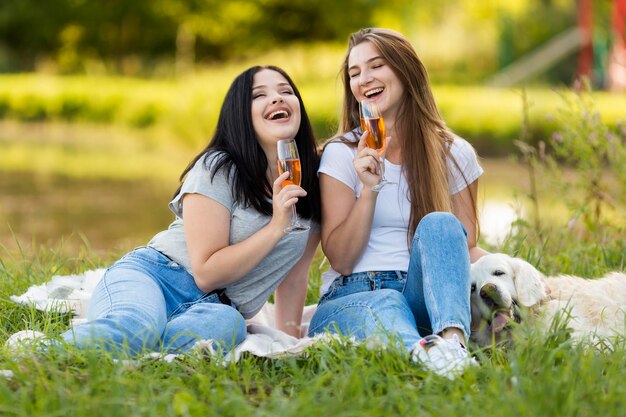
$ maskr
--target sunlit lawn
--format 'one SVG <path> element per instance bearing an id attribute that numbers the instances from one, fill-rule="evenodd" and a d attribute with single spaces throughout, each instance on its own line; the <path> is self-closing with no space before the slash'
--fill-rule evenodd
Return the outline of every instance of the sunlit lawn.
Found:
<path id="1" fill-rule="evenodd" d="M 336 343 L 313 347 L 306 355 L 275 360 L 246 356 L 238 363 L 224 366 L 204 356 L 188 356 L 172 363 L 149 359 L 131 365 L 115 361 L 109 355 L 94 351 L 79 352 L 70 347 L 66 352 L 36 353 L 28 347 L 20 353 L 0 347 L 0 414 L 10 416 L 158 416 L 297 416 L 476 415 L 507 416 L 622 416 L 624 411 L 626 342 L 620 338 L 612 351 L 572 343 L 566 330 L 560 326 L 545 334 L 530 326 L 520 328 L 514 348 L 497 347 L 492 353 L 475 351 L 482 365 L 454 381 L 438 378 L 410 362 L 406 354 L 391 349 L 380 351 Z M 198 149 L 161 139 L 158 131 L 130 131 L 123 127 L 70 126 L 57 124 L 25 125 L 4 122 L 0 129 L 0 149 L 10 151 L 0 156 L 13 165 L 3 165 L 0 178 L 0 318 L 0 344 L 16 331 L 30 328 L 54 336 L 67 329 L 70 316 L 40 312 L 11 302 L 8 296 L 24 292 L 29 285 L 43 283 L 55 274 L 76 273 L 108 265 L 125 251 L 144 243 L 173 219 L 165 207 L 177 185 L 178 174 Z M 588 276 L 626 267 L 625 255 L 618 239 L 624 239 L 624 231 L 611 235 L 602 246 L 593 241 L 579 243 L 562 227 L 545 238 L 549 246 L 524 231 L 495 249 L 522 256 L 555 273 L 562 270 Z M 481 160 L 486 172 L 482 181 L 481 200 L 524 201 L 529 181 L 524 165 L 505 158 Z M 318 254 L 313 266 L 307 303 L 317 300 L 322 256 Z"/>
<path id="2" fill-rule="evenodd" d="M 125 248 L 143 244 L 156 232 L 166 227 L 173 218 L 166 206 L 178 184 L 178 178 L 183 169 L 200 148 L 177 142 L 163 137 L 164 132 L 158 128 L 138 130 L 119 126 L 100 126 L 91 124 L 37 123 L 24 124 L 7 121 L 0 123 L 0 158 L 2 169 L 0 188 L 2 192 L 0 208 L 0 243 L 8 247 L 29 245 L 33 241 L 39 244 L 54 243 L 72 236 L 65 245 L 69 251 L 86 241 L 98 254 L 121 246 Z M 528 198 L 530 179 L 527 167 L 519 159 L 510 157 L 480 158 L 485 173 L 480 180 L 479 210 L 494 202 L 503 203 L 509 211 L 529 215 L 534 210 Z M 540 175 L 537 179 L 540 196 L 540 214 L 547 222 L 563 225 L 567 223 L 568 209 Z M 485 231 L 500 218 L 482 218 Z M 618 206 L 609 214 L 620 214 Z"/>
<path id="3" fill-rule="evenodd" d="M 0 213 L 1 224 L 0 243 L 8 247 L 30 244 L 33 238 L 40 244 L 53 243 L 62 238 L 75 237 L 67 242 L 68 250 L 85 240 L 98 252 L 107 251 L 119 245 L 143 244 L 156 232 L 166 227 L 172 218 L 166 206 L 178 184 L 178 177 L 188 162 L 199 150 L 160 139 L 158 130 L 139 131 L 121 127 L 101 127 L 90 125 L 71 125 L 56 123 L 23 124 L 12 122 L 0 123 L 0 144 L 3 174 L 0 178 L 0 187 L 3 191 Z M 508 158 L 492 159 L 488 158 L 481 161 L 486 173 L 481 181 L 481 200 L 513 201 L 516 194 L 521 194 L 527 185 L 523 166 Z"/>

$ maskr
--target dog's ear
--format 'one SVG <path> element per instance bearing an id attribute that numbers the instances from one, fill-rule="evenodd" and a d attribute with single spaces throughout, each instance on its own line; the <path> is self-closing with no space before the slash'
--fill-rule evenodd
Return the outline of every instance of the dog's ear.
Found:
<path id="1" fill-rule="evenodd" d="M 531 307 L 537 304 L 547 296 L 546 289 L 543 279 L 543 274 L 529 263 L 522 259 L 516 258 L 511 258 L 511 263 L 514 271 L 513 282 L 517 292 L 517 302 L 526 307 Z"/>

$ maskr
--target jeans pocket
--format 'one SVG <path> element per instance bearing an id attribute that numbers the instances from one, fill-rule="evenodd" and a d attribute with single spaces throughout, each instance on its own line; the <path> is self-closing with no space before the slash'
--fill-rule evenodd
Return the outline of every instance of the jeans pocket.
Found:
<path id="1" fill-rule="evenodd" d="M 337 291 L 337 287 L 335 282 L 333 282 L 330 287 L 320 298 L 317 304 L 321 304 L 328 300 L 333 298 L 335 295 Z"/>
<path id="2" fill-rule="evenodd" d="M 407 278 L 406 274 L 402 271 L 389 271 L 379 274 L 377 278 L 379 287 L 379 288 L 384 289 L 392 289 L 402 293 L 404 292 L 406 286 Z"/>
<path id="3" fill-rule="evenodd" d="M 122 260 L 136 261 L 143 262 L 162 268 L 177 270 L 184 269 L 181 265 L 159 251 L 150 247 L 141 247 L 135 249 L 124 256 Z"/>

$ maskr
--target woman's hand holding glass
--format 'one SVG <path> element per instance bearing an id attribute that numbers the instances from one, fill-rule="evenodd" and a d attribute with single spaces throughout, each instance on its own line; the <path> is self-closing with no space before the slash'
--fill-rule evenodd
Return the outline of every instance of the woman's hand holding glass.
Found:
<path id="1" fill-rule="evenodd" d="M 385 175 L 385 155 L 388 143 L 388 138 L 386 134 L 385 126 L 382 114 L 379 110 L 377 105 L 367 100 L 363 100 L 359 102 L 360 112 L 360 119 L 362 130 L 367 133 L 366 139 L 366 143 L 368 147 L 375 150 L 378 156 L 375 158 L 379 164 L 380 179 L 377 184 L 373 185 L 372 190 L 377 192 L 381 190 L 386 184 L 394 184 L 386 180 Z"/>
<path id="2" fill-rule="evenodd" d="M 277 177 L 273 184 L 273 211 L 271 223 L 275 224 L 277 228 L 286 233 L 290 233 L 286 231 L 292 222 L 293 211 L 298 198 L 306 196 L 306 191 L 301 187 L 294 185 L 289 185 L 283 188 L 282 185 L 289 177 L 289 173 L 285 172 Z"/>
<path id="3" fill-rule="evenodd" d="M 281 185 L 289 194 L 290 198 L 284 203 L 291 206 L 292 217 L 291 218 L 291 224 L 284 229 L 284 233 L 298 233 L 306 231 L 311 227 L 300 224 L 296 209 L 297 196 L 306 196 L 306 193 L 300 186 L 302 176 L 299 154 L 295 140 L 279 140 L 277 143 L 277 150 L 279 179 L 282 178 Z"/>
<path id="4" fill-rule="evenodd" d="M 361 136 L 357 146 L 357 154 L 353 160 L 353 164 L 358 175 L 365 188 L 373 190 L 375 186 L 379 184 L 381 180 L 381 173 L 380 169 L 381 165 L 380 156 L 378 152 L 367 145 L 367 139 L 369 132 L 365 131 Z"/>

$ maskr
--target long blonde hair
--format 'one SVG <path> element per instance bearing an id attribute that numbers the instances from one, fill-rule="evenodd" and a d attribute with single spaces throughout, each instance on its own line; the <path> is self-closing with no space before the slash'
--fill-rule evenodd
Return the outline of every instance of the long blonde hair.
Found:
<path id="1" fill-rule="evenodd" d="M 358 102 L 351 91 L 348 67 L 349 56 L 353 47 L 364 42 L 371 42 L 404 86 L 404 95 L 395 123 L 395 133 L 401 139 L 402 167 L 407 180 L 411 205 L 411 212 L 409 220 L 408 237 L 410 242 L 419 222 L 426 214 L 437 211 L 452 212 L 453 205 L 449 189 L 449 174 L 447 159 L 451 159 L 458 169 L 458 165 L 450 153 L 453 136 L 443 120 L 437 108 L 429 83 L 427 71 L 409 41 L 401 34 L 392 30 L 380 28 L 366 28 L 352 34 L 342 68 L 342 76 L 344 87 L 343 113 L 339 128 L 339 132 L 349 132 L 360 125 Z M 476 197 L 471 195 L 474 218 L 474 224 L 478 225 L 476 211 Z"/>

